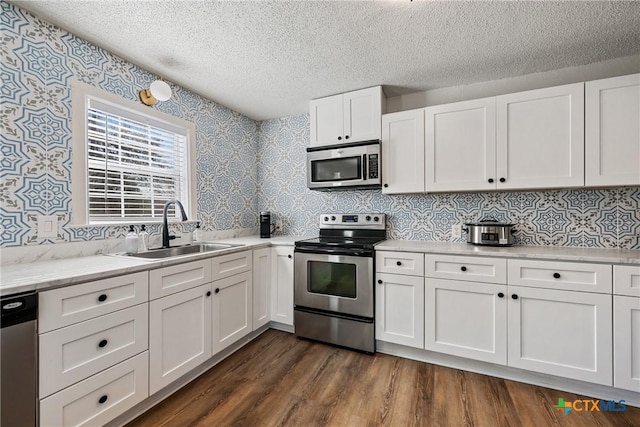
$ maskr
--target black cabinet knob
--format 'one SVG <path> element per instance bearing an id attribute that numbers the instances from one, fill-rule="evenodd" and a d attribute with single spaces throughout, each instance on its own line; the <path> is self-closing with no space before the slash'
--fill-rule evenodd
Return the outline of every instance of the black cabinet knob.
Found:
<path id="1" fill-rule="evenodd" d="M 559 279 L 561 277 L 560 273 L 557 273 L 557 272 L 553 274 L 553 276 L 555 279 Z"/>
<path id="2" fill-rule="evenodd" d="M 215 292 L 217 295 L 220 291 L 220 289 L 218 288 L 217 289 L 216 287 Z"/>
<path id="3" fill-rule="evenodd" d="M 498 180 L 502 183 L 506 182 L 506 179 L 505 178 L 501 178 Z"/>
<path id="4" fill-rule="evenodd" d="M 465 272 L 467 271 L 467 267 L 466 266 L 462 266 L 461 269 L 461 271 Z"/>
<path id="5" fill-rule="evenodd" d="M 98 401 L 100 404 L 104 404 L 108 400 L 108 396 L 106 395 L 104 395 L 100 397 Z"/>
<path id="6" fill-rule="evenodd" d="M 402 262 L 401 261 L 397 261 L 396 265 L 397 263 L 397 266 L 401 266 L 402 264 Z"/>
<path id="7" fill-rule="evenodd" d="M 384 282 L 382 280 L 378 280 L 377 282 L 378 284 L 382 284 Z"/>
<path id="8" fill-rule="evenodd" d="M 206 296 L 209 297 L 210 297 L 212 293 L 210 292 L 212 291 L 207 291 Z"/>
<path id="9" fill-rule="evenodd" d="M 98 345 L 100 348 L 104 348 L 108 343 L 108 341 L 106 340 L 101 340 Z"/>
<path id="10" fill-rule="evenodd" d="M 518 299 L 518 295 L 516 294 L 512 294 L 512 296 L 511 296 L 513 300 L 517 300 Z"/>
<path id="11" fill-rule="evenodd" d="M 493 178 L 489 178 L 488 181 L 489 183 L 493 183 L 494 181 L 494 179 Z"/>
<path id="12" fill-rule="evenodd" d="M 286 256 L 290 259 L 292 258 L 292 255 L 291 256 L 290 254 Z"/>
<path id="13" fill-rule="evenodd" d="M 349 135 L 347 135 L 346 134 L 345 139 L 349 139 Z"/>
<path id="14" fill-rule="evenodd" d="M 388 184 L 385 183 L 384 186 L 386 188 L 388 188 Z"/>
<path id="15" fill-rule="evenodd" d="M 342 140 L 342 137 L 340 136 L 339 135 L 337 139 L 339 140 Z"/>
<path id="16" fill-rule="evenodd" d="M 500 292 L 497 294 L 499 298 L 503 298 L 504 297 L 504 293 Z"/>
<path id="17" fill-rule="evenodd" d="M 100 296 L 99 294 L 98 300 L 99 302 L 103 302 L 107 300 L 107 295 L 105 294 L 101 294 Z"/>

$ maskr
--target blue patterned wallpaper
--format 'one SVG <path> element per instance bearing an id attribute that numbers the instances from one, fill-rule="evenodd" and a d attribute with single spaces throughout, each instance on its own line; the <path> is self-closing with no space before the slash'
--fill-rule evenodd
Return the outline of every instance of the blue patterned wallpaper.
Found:
<path id="1" fill-rule="evenodd" d="M 9 246 L 78 241 L 122 237 L 126 232 L 126 226 L 71 227 L 70 201 L 71 143 L 71 104 L 70 83 L 73 78 L 132 100 L 138 100 L 138 90 L 149 87 L 155 76 L 101 49 L 6 2 L 1 2 L 0 38 L 0 74 L 2 103 L 0 107 L 0 214 L 1 246 Z M 198 217 L 206 230 L 257 229 L 256 167 L 257 149 L 257 122 L 182 88 L 174 85 L 172 99 L 155 105 L 159 110 L 196 123 Z M 57 238 L 45 239 L 37 237 L 37 215 L 57 215 L 60 227 Z M 159 233 L 159 225 L 150 227 L 152 233 Z M 185 232 L 194 224 L 183 225 Z"/>
<path id="2" fill-rule="evenodd" d="M 205 230 L 257 229 L 257 211 L 269 210 L 283 220 L 285 234 L 316 235 L 319 214 L 326 211 L 349 212 L 379 211 L 389 214 L 389 238 L 449 242 L 452 225 L 488 217 L 517 223 L 517 241 L 521 244 L 640 249 L 640 188 L 530 192 L 496 192 L 387 196 L 378 191 L 314 192 L 306 189 L 305 166 L 305 149 L 309 141 L 309 115 L 292 116 L 259 123 L 177 86 L 173 86 L 173 98 L 153 108 L 196 122 L 198 216 Z M 70 172 L 71 168 L 70 81 L 75 79 L 137 101 L 137 90 L 149 86 L 155 76 L 71 34 L 0 0 L 0 74 L 2 103 L 0 107 L 0 246 L 29 245 L 123 237 L 127 226 L 70 227 Z M 61 226 L 57 239 L 37 238 L 37 215 L 56 215 Z M 153 225 L 149 231 L 159 233 L 159 225 Z"/>
<path id="3" fill-rule="evenodd" d="M 311 235 L 316 234 L 320 214 L 327 211 L 346 212 L 383 212 L 388 214 L 388 238 L 433 241 L 451 241 L 451 229 L 453 225 L 468 222 L 474 222 L 487 217 L 516 224 L 518 244 L 583 247 L 640 249 L 640 188 L 600 189 L 586 189 L 532 192 L 451 193 L 418 195 L 383 195 L 380 190 L 329 192 L 310 191 L 306 187 L 305 150 L 309 142 L 309 115 L 300 115 L 261 122 L 259 126 L 258 189 L 260 210 L 268 210 L 283 220 L 286 234 Z"/>

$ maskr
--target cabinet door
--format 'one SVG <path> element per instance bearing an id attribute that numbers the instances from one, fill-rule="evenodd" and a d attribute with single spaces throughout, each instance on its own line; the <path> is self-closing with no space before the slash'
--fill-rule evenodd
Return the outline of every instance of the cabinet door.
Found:
<path id="1" fill-rule="evenodd" d="M 149 376 L 150 394 L 153 394 L 207 360 L 211 355 L 211 286 L 207 284 L 149 302 Z"/>
<path id="2" fill-rule="evenodd" d="M 496 188 L 496 97 L 487 98 L 425 108 L 426 148 L 425 174 L 427 192 L 489 190 Z"/>
<path id="3" fill-rule="evenodd" d="M 612 386 L 612 296 L 582 292 L 564 291 L 508 286 L 508 366 L 579 380 Z"/>
<path id="4" fill-rule="evenodd" d="M 382 103 L 383 96 L 382 91 L 382 87 L 378 87 L 368 88 L 343 94 L 344 136 L 344 142 L 354 142 L 381 139 L 381 125 Z"/>
<path id="5" fill-rule="evenodd" d="M 640 298 L 621 296 L 614 296 L 614 345 L 613 349 L 614 355 L 614 387 L 640 392 Z"/>
<path id="6" fill-rule="evenodd" d="M 507 365 L 507 303 L 506 299 L 507 285 L 502 285 L 426 278 L 425 283 L 425 349 L 493 363 Z"/>
<path id="7" fill-rule="evenodd" d="M 586 87 L 585 111 L 586 129 L 586 186 L 640 185 L 640 74 L 626 76 L 587 82 Z"/>
<path id="8" fill-rule="evenodd" d="M 310 101 L 310 146 L 317 146 L 341 144 L 345 142 L 343 138 L 343 95 L 337 95 Z"/>
<path id="9" fill-rule="evenodd" d="M 376 314 L 375 318 L 376 326 L 375 336 L 379 340 L 419 348 L 424 348 L 424 277 L 396 275 L 379 273 L 376 276 Z"/>
<path id="10" fill-rule="evenodd" d="M 294 304 L 293 291 L 294 287 L 293 270 L 293 254 L 294 248 L 288 246 L 272 247 L 272 253 L 271 308 L 271 320 L 288 325 L 293 325 L 293 310 Z"/>
<path id="11" fill-rule="evenodd" d="M 212 353 L 215 354 L 232 344 L 253 330 L 252 272 L 245 272 L 212 283 L 213 295 L 213 321 L 212 325 L 213 331 L 213 342 Z"/>
<path id="12" fill-rule="evenodd" d="M 253 331 L 270 322 L 270 310 L 271 302 L 270 298 L 271 276 L 271 248 L 265 248 L 253 251 Z"/>
<path id="13" fill-rule="evenodd" d="M 498 190 L 509 189 L 538 188 L 564 188 L 584 185 L 584 83 L 573 84 L 506 95 L 497 97 L 497 186 Z"/>
<path id="14" fill-rule="evenodd" d="M 417 193 L 424 192 L 425 188 L 424 128 L 424 110 L 420 109 L 389 114 L 382 116 L 382 179 L 383 185 L 382 192 L 386 194 Z"/>

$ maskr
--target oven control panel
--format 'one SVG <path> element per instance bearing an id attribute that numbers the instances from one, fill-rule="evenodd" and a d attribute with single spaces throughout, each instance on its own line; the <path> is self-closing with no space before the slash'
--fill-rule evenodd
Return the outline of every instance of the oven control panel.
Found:
<path id="1" fill-rule="evenodd" d="M 356 228 L 381 229 L 385 229 L 386 219 L 386 215 L 382 213 L 359 213 L 353 214 L 337 213 L 321 214 L 320 217 L 320 228 Z"/>

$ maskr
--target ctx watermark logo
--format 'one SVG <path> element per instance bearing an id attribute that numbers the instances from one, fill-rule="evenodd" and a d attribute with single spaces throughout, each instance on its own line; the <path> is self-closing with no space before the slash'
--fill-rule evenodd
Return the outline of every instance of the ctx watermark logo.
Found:
<path id="1" fill-rule="evenodd" d="M 579 412 L 598 412 L 602 411 L 617 412 L 621 412 L 626 410 L 625 400 L 613 401 L 615 400 L 604 400 L 586 399 L 571 401 L 565 401 L 564 398 L 560 397 L 557 404 L 553 407 L 564 412 L 565 416 L 572 410 Z"/>

